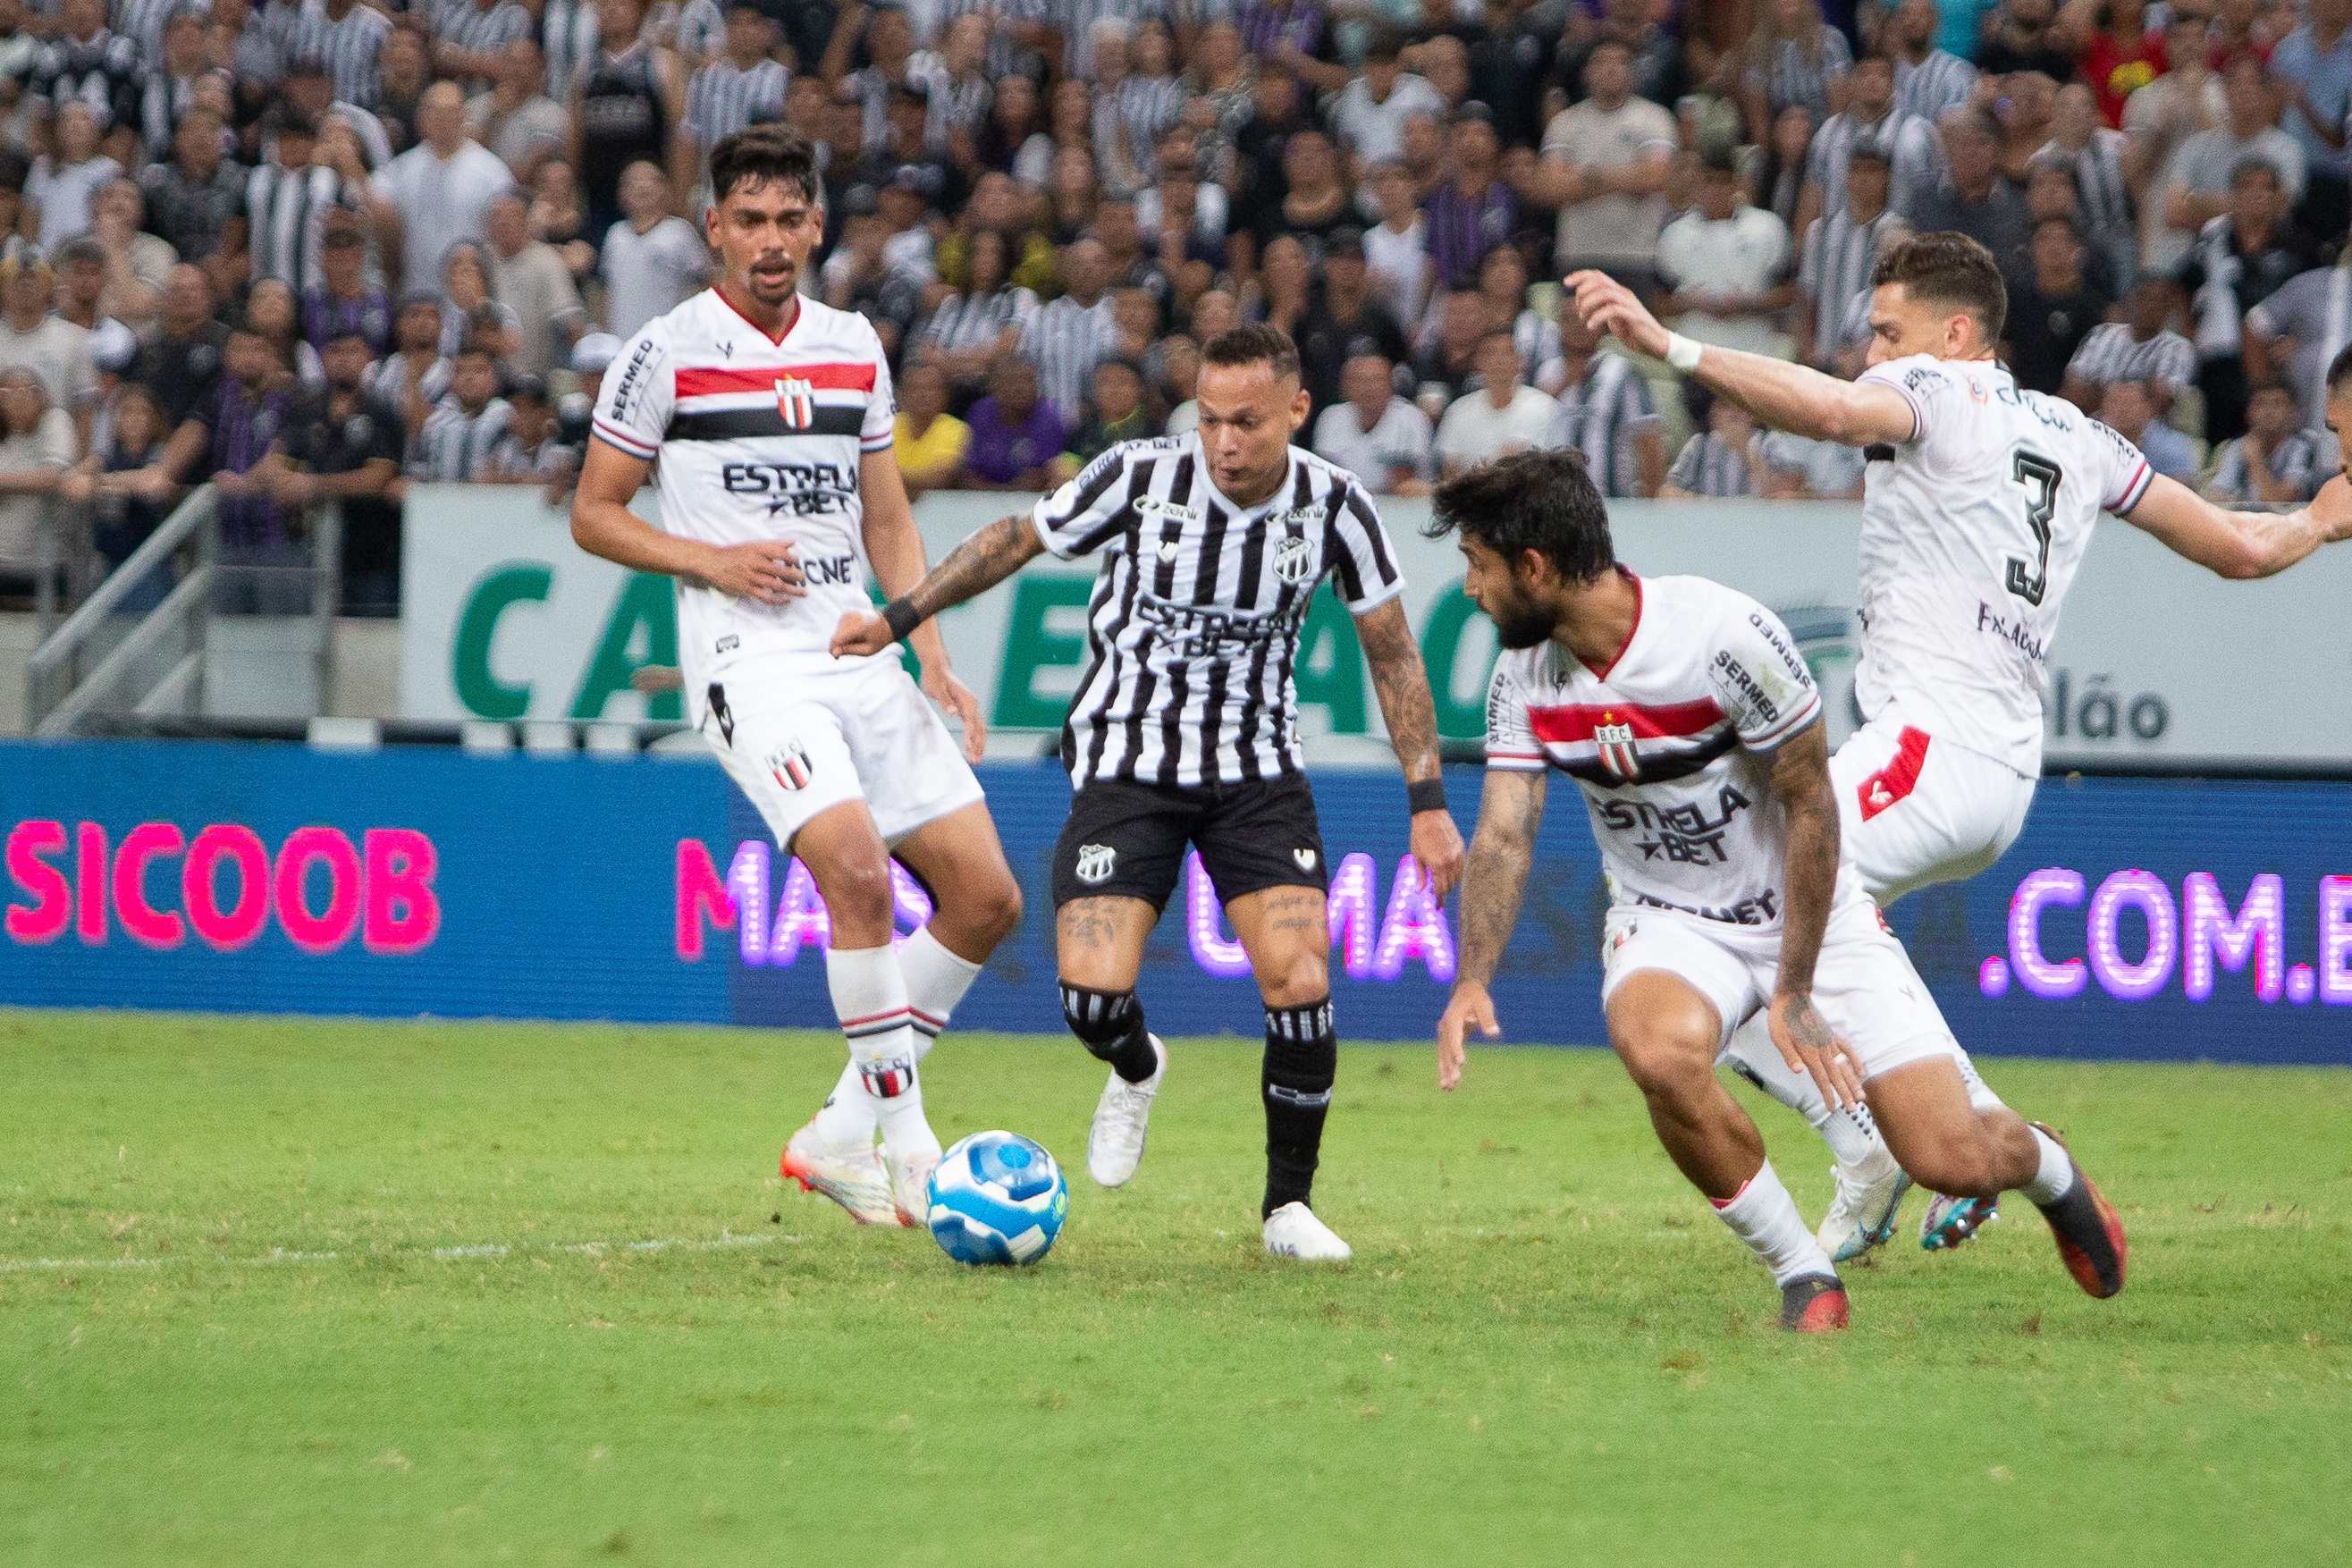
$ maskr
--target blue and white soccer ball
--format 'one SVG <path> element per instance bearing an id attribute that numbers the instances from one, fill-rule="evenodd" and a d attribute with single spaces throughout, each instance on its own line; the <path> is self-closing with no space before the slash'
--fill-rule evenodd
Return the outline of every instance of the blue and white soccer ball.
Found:
<path id="1" fill-rule="evenodd" d="M 929 1223 L 935 1238 L 950 1258 L 968 1265 L 1027 1265 L 1040 1260 L 1053 1246 L 1067 1210 L 1067 1184 L 1055 1159 L 1042 1145 L 1017 1134 L 998 1131 L 976 1133 L 957 1142 L 940 1158 L 929 1184 Z"/>

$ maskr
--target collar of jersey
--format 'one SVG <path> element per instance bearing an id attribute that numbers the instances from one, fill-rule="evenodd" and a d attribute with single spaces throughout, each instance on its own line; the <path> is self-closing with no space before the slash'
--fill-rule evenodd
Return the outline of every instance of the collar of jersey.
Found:
<path id="1" fill-rule="evenodd" d="M 1286 498 L 1295 492 L 1297 476 L 1297 447 L 1286 447 L 1286 468 L 1283 479 L 1267 499 L 1252 507 L 1243 507 L 1223 494 L 1208 470 L 1208 461 L 1203 448 L 1201 458 L 1201 482 L 1210 497 L 1234 513 L 1237 521 L 1252 520 L 1284 504 Z"/>
<path id="2" fill-rule="evenodd" d="M 806 316 L 808 301 L 803 298 L 797 298 L 793 316 L 781 335 L 771 337 L 766 331 L 741 311 L 715 284 L 708 290 L 727 312 L 734 315 L 772 347 L 780 348 Z"/>

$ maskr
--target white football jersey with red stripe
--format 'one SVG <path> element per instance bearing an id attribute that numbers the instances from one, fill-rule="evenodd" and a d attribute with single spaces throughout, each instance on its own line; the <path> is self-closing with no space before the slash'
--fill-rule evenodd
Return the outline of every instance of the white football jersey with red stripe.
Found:
<path id="1" fill-rule="evenodd" d="M 890 448 L 895 411 L 890 374 L 882 345 L 867 319 L 804 298 L 782 340 L 772 340 L 711 289 L 649 323 L 624 346 L 603 378 L 593 426 L 596 437 L 635 458 L 656 459 L 662 527 L 671 533 L 724 546 L 785 538 L 795 542 L 807 593 L 776 606 L 729 596 L 704 585 L 677 582 L 679 653 L 692 719 L 698 722 L 707 685 L 730 665 L 751 658 L 782 654 L 841 668 L 825 650 L 844 612 L 869 610 L 858 475 L 861 455 Z"/>
<path id="2" fill-rule="evenodd" d="M 1604 669 L 1591 669 L 1551 640 L 1499 657 L 1487 700 L 1487 767 L 1509 771 L 1561 770 L 1578 781 L 1617 902 L 1668 908 L 1742 926 L 1779 927 L 1785 910 L 1785 813 L 1769 788 L 1770 752 L 1820 718 L 1820 694 L 1784 626 L 1769 610 L 1732 589 L 1696 576 L 1633 578 L 1640 600 L 1636 622 L 1624 646 Z M 1851 868 L 1841 865 L 1838 900 L 1861 896 Z"/>
<path id="3" fill-rule="evenodd" d="M 1858 380 L 1895 389 L 1912 406 L 1917 431 L 1907 443 L 1869 449 L 1860 555 L 1862 653 L 1853 687 L 1865 719 L 1880 719 L 1891 704 L 1899 721 L 2037 776 L 2043 734 L 2041 687 L 2061 607 L 2102 510 L 2126 513 L 2145 497 L 2154 470 L 2132 443 L 2062 399 L 2019 388 L 2008 371 L 1991 361 L 1946 361 L 1917 355 L 1870 367 Z"/>

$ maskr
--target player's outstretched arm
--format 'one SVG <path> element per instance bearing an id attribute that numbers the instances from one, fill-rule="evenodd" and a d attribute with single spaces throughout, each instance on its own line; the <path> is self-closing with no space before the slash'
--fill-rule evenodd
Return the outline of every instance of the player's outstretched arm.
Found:
<path id="1" fill-rule="evenodd" d="M 1399 597 L 1392 597 L 1355 618 L 1360 642 L 1368 658 L 1377 699 L 1408 788 L 1433 784 L 1435 804 L 1423 805 L 1418 795 L 1411 817 L 1411 848 L 1424 873 L 1430 892 L 1441 905 L 1460 877 L 1465 851 L 1458 828 L 1443 804 L 1442 765 L 1428 672 Z"/>
<path id="2" fill-rule="evenodd" d="M 1460 948 L 1456 977 L 1449 1002 L 1437 1026 L 1437 1059 L 1440 1089 L 1450 1091 L 1460 1082 L 1466 1057 L 1466 1034 L 1474 1025 L 1486 1039 L 1498 1037 L 1500 1030 L 1488 989 L 1518 915 L 1548 789 L 1545 772 L 1490 769 L 1486 775 L 1480 811 L 1463 883 Z"/>
<path id="3" fill-rule="evenodd" d="M 1786 814 L 1786 880 L 1780 958 L 1769 1015 L 1770 1034 L 1791 1070 L 1809 1072 L 1833 1106 L 1862 1103 L 1860 1077 L 1846 1045 L 1836 1039 L 1811 1000 L 1813 976 L 1833 900 L 1841 855 L 1839 816 L 1827 761 L 1826 726 L 1818 720 L 1779 744 L 1770 756 L 1771 785 Z"/>
<path id="4" fill-rule="evenodd" d="M 893 450 L 861 454 L 860 489 L 863 500 L 862 536 L 875 575 L 885 595 L 896 600 L 925 576 L 925 549 Z M 910 631 L 907 638 L 922 666 L 921 689 L 962 726 L 967 759 L 977 764 L 984 754 L 986 725 L 977 697 L 952 674 L 945 647 L 935 622 L 927 621 Z"/>
<path id="5" fill-rule="evenodd" d="M 1637 351 L 1675 363 L 1675 368 L 1743 408 L 1769 428 L 1851 446 L 1908 442 L 1917 432 L 1911 405 L 1892 387 L 1843 381 L 1800 364 L 1681 339 L 1678 357 L 1675 339 L 1628 288 L 1601 273 L 1590 270 L 1570 274 L 1565 281 L 1586 324 L 1602 329 Z"/>
<path id="6" fill-rule="evenodd" d="M 572 504 L 570 525 L 576 543 L 591 553 L 629 568 L 699 582 L 730 595 L 776 605 L 805 593 L 804 582 L 791 541 L 778 540 L 721 547 L 668 533 L 630 512 L 628 505 L 645 481 L 650 464 L 599 439 L 591 439 Z"/>
<path id="7" fill-rule="evenodd" d="M 2329 479 L 2310 506 L 2284 513 L 2231 511 L 2217 506 L 2175 480 L 2158 475 L 2126 518 L 2179 554 L 2225 577 L 2242 580 L 2264 577 L 2287 569 L 2326 544 L 2352 538 L 2352 486 L 2342 475 Z"/>
<path id="8" fill-rule="evenodd" d="M 1007 578 L 1044 551 L 1043 542 L 1027 514 L 1013 514 L 982 529 L 967 538 L 906 594 L 895 598 L 879 615 L 845 615 L 836 630 L 830 650 L 837 657 L 878 653 L 937 613 L 976 595 Z"/>

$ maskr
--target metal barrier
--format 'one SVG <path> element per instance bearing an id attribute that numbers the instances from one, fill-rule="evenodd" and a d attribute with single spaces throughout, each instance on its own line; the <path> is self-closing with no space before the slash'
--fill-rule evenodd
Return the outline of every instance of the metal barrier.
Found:
<path id="1" fill-rule="evenodd" d="M 201 689 L 205 617 L 209 610 L 218 553 L 217 496 L 210 483 L 198 488 L 40 645 L 27 668 L 26 716 L 33 733 L 45 738 L 69 734 L 175 626 L 185 629 L 186 650 L 163 679 L 128 704 L 133 712 L 161 712 Z M 83 677 L 81 666 L 95 639 L 110 626 L 120 604 L 152 570 L 165 569 L 180 545 L 194 540 L 197 557 L 191 572 Z"/>

